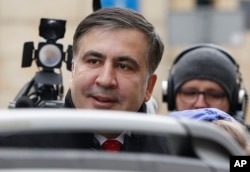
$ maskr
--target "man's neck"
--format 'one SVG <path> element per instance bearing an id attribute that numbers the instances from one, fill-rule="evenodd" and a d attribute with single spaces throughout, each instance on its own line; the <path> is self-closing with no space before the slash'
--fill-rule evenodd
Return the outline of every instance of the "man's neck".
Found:
<path id="1" fill-rule="evenodd" d="M 112 139 L 116 138 L 121 134 L 119 133 L 111 133 L 113 134 L 109 133 L 98 133 L 108 139 Z"/>

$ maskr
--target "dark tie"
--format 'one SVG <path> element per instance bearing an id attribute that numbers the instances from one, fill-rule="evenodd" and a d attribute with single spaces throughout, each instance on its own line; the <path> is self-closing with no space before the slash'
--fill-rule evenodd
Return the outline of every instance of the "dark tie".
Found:
<path id="1" fill-rule="evenodd" d="M 116 152 L 120 151 L 121 149 L 122 144 L 118 141 L 116 140 L 108 139 L 110 140 L 106 140 L 102 145 L 102 148 L 107 151 Z"/>

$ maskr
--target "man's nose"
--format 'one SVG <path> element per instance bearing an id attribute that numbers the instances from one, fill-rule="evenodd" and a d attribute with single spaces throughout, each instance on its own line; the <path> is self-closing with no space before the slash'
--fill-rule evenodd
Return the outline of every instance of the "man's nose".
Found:
<path id="1" fill-rule="evenodd" d="M 207 108 L 208 107 L 208 103 L 207 105 L 204 94 L 199 94 L 195 103 L 194 106 L 196 109 L 203 108 Z"/>
<path id="2" fill-rule="evenodd" d="M 113 87 L 117 85 L 116 78 L 116 74 L 115 70 L 112 65 L 106 64 L 105 65 L 104 64 L 100 70 L 99 69 L 98 77 L 96 79 L 96 83 L 101 86 L 104 87 Z"/>

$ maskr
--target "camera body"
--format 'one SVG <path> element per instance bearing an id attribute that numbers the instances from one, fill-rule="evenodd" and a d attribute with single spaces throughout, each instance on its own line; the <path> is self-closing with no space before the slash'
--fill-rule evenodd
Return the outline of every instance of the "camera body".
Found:
<path id="1" fill-rule="evenodd" d="M 41 18 L 40 22 L 39 31 L 39 35 L 44 38 L 47 42 L 40 42 L 37 49 L 34 48 L 34 42 L 26 42 L 24 43 L 22 59 L 22 68 L 31 66 L 34 59 L 39 70 L 29 82 L 27 82 L 19 92 L 13 101 L 10 101 L 9 108 L 58 108 L 63 106 L 63 93 L 64 95 L 62 74 L 60 69 L 63 61 L 66 63 L 67 70 L 71 71 L 72 51 L 72 46 L 69 44 L 66 52 L 63 51 L 63 45 L 58 43 L 57 44 L 57 40 L 64 37 L 65 30 L 66 20 L 62 20 Z M 56 72 L 57 69 L 60 72 Z"/>

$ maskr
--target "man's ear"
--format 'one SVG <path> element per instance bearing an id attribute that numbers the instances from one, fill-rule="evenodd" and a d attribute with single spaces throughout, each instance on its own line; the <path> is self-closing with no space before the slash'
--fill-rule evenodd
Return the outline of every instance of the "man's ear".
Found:
<path id="1" fill-rule="evenodd" d="M 74 76 L 75 69 L 75 65 L 74 60 L 72 60 L 71 65 L 71 78 L 69 80 L 69 87 L 71 88 L 72 81 Z"/>
<path id="2" fill-rule="evenodd" d="M 155 84 L 157 79 L 157 75 L 156 74 L 152 74 L 148 80 L 146 91 L 146 96 L 145 94 L 144 102 L 146 102 L 151 98 Z"/>
<path id="3" fill-rule="evenodd" d="M 73 59 L 71 63 L 71 68 L 72 76 L 75 68 L 75 66 L 74 68 L 75 64 Z"/>

